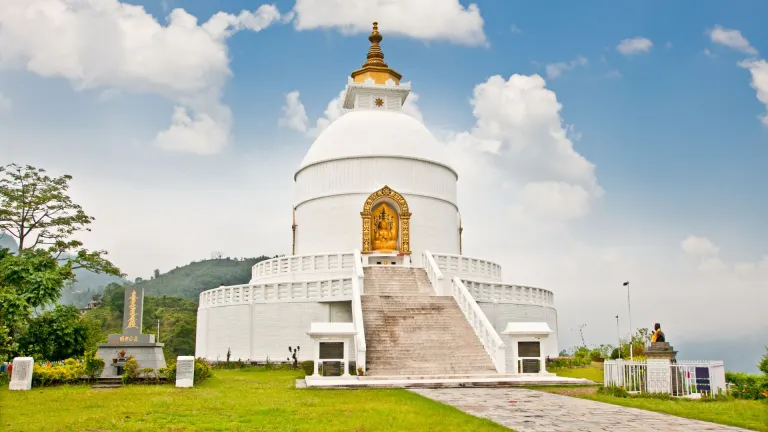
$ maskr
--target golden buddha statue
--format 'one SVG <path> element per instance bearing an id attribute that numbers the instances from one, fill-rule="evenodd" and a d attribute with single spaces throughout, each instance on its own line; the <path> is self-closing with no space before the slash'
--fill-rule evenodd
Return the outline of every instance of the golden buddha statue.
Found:
<path id="1" fill-rule="evenodd" d="M 373 233 L 373 250 L 384 251 L 393 251 L 397 250 L 398 230 L 398 216 L 387 204 L 383 203 L 372 213 L 375 215 L 372 221 Z"/>

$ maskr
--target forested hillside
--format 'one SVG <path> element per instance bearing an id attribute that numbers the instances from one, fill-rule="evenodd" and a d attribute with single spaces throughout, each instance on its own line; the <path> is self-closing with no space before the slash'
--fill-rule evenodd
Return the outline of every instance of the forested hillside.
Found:
<path id="1" fill-rule="evenodd" d="M 173 296 L 196 300 L 202 291 L 218 287 L 222 284 L 231 285 L 248 283 L 251 278 L 251 267 L 259 262 L 273 257 L 262 256 L 257 258 L 223 258 L 204 260 L 191 263 L 162 274 L 157 270 L 150 280 L 142 280 L 137 278 L 136 285 L 144 287 L 146 295 L 157 296 Z"/>

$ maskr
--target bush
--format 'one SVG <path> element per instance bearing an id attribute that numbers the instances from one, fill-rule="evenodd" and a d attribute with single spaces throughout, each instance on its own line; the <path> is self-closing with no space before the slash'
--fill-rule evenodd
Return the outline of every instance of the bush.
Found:
<path id="1" fill-rule="evenodd" d="M 605 387 L 600 385 L 597 390 L 597 394 L 608 396 L 623 398 L 626 398 L 630 396 L 628 392 L 624 389 L 620 387 L 612 386 Z"/>
<path id="2" fill-rule="evenodd" d="M 10 376 L 11 375 L 6 372 L 2 372 L 4 373 L 0 373 L 0 387 L 6 387 L 9 385 L 10 381 Z"/>
<path id="3" fill-rule="evenodd" d="M 96 357 L 94 352 L 89 352 L 85 354 L 84 372 L 87 377 L 92 380 L 99 378 L 103 372 L 105 365 L 105 361 L 98 357 Z"/>
<path id="4" fill-rule="evenodd" d="M 126 361 L 123 372 L 122 379 L 122 384 L 129 384 L 136 381 L 139 378 L 140 370 L 138 361 L 131 355 Z"/>
<path id="5" fill-rule="evenodd" d="M 212 368 L 210 364 L 206 360 L 202 358 L 196 358 L 194 362 L 194 380 L 195 384 L 201 383 L 207 379 L 212 376 Z"/>
<path id="6" fill-rule="evenodd" d="M 305 375 L 312 375 L 314 372 L 314 361 L 308 360 L 310 361 L 304 361 L 300 363 L 301 368 L 305 371 Z"/>
<path id="7" fill-rule="evenodd" d="M 33 368 L 32 386 L 45 386 L 65 384 L 76 384 L 81 382 L 85 374 L 85 366 L 73 359 L 67 359 L 63 364 L 54 366 L 49 364 L 47 365 L 35 364 Z"/>
<path id="8" fill-rule="evenodd" d="M 758 364 L 758 369 L 764 373 L 764 374 L 768 375 L 768 347 L 766 347 L 766 352 Z"/>
<path id="9" fill-rule="evenodd" d="M 726 381 L 730 386 L 730 393 L 734 398 L 752 400 L 768 400 L 768 376 L 764 376 L 756 374 L 726 372 Z"/>
<path id="10" fill-rule="evenodd" d="M 582 367 L 587 366 L 591 364 L 592 358 L 588 356 L 581 357 L 569 357 L 547 358 L 547 369 L 554 368 L 569 368 Z"/>

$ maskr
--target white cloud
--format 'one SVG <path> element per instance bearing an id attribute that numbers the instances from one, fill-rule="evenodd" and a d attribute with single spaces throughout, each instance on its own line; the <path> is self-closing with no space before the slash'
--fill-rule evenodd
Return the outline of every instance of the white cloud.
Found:
<path id="1" fill-rule="evenodd" d="M 653 42 L 647 38 L 641 37 L 634 37 L 636 38 L 625 39 L 620 42 L 617 46 L 617 50 L 621 53 L 625 55 L 631 55 L 645 53 L 649 52 L 653 46 Z"/>
<path id="2" fill-rule="evenodd" d="M 280 19 L 280 12 L 272 5 L 262 5 L 254 12 L 244 11 L 237 15 L 219 12 L 200 26 L 196 18 L 182 9 L 174 9 L 169 13 L 167 25 L 162 25 L 141 7 L 112 0 L 87 1 L 71 0 L 30 0 L 22 2 L 0 2 L 0 69 L 23 69 L 44 77 L 61 77 L 69 80 L 77 91 L 104 88 L 108 91 L 122 91 L 158 94 L 178 104 L 173 113 L 171 126 L 157 135 L 157 143 L 166 148 L 197 153 L 215 153 L 226 145 L 232 123 L 231 112 L 220 103 L 222 87 L 230 74 L 226 38 L 241 30 L 259 31 Z"/>
<path id="3" fill-rule="evenodd" d="M 519 27 L 514 24 L 513 23 L 510 27 L 510 32 L 516 34 L 521 34 L 522 32 L 522 31 Z"/>
<path id="4" fill-rule="evenodd" d="M 10 99 L 1 93 L 0 94 L 0 115 L 1 115 L 8 111 L 12 108 L 12 103 L 11 99 Z"/>
<path id="5" fill-rule="evenodd" d="M 310 30 L 322 28 L 335 28 L 345 34 L 370 33 L 372 21 L 379 21 L 380 31 L 385 35 L 401 35 L 427 41 L 444 40 L 459 44 L 470 45 L 481 45 L 486 43 L 486 37 L 483 30 L 484 22 L 477 5 L 471 2 L 466 8 L 457 0 L 387 0 L 297 0 L 294 9 L 295 15 L 295 25 L 298 30 Z"/>
<path id="6" fill-rule="evenodd" d="M 553 79 L 558 77 L 562 75 L 565 71 L 571 70 L 579 66 L 584 66 L 588 64 L 588 60 L 582 56 L 578 56 L 577 58 L 568 62 L 561 62 L 549 64 L 546 67 L 546 71 L 548 79 Z"/>
<path id="7" fill-rule="evenodd" d="M 762 58 L 758 60 L 748 60 L 740 62 L 738 65 L 750 71 L 752 78 L 751 85 L 757 92 L 757 99 L 762 103 L 766 105 L 766 114 L 759 117 L 764 125 L 768 128 L 768 62 Z"/>
<path id="8" fill-rule="evenodd" d="M 718 44 L 726 46 L 730 48 L 750 54 L 757 54 L 758 52 L 741 33 L 739 30 L 729 29 L 725 28 L 720 25 L 717 25 L 712 29 L 708 33 L 712 42 Z"/>
<path id="9" fill-rule="evenodd" d="M 671 42 L 667 41 L 665 44 L 665 47 L 668 49 L 672 48 L 672 46 L 673 46 Z"/>
<path id="10" fill-rule="evenodd" d="M 504 197 L 507 207 L 518 220 L 561 222 L 582 217 L 588 212 L 592 202 L 604 194 L 594 174 L 594 165 L 574 150 L 568 131 L 573 129 L 563 123 L 560 114 L 562 107 L 553 91 L 547 89 L 545 81 L 539 76 L 513 75 L 507 80 L 497 75 L 476 86 L 471 102 L 476 122 L 473 130 L 455 133 L 447 143 L 454 164 L 468 182 L 482 182 Z"/>
<path id="11" fill-rule="evenodd" d="M 708 238 L 695 236 L 691 235 L 681 242 L 681 248 L 685 253 L 696 256 L 710 256 L 718 254 L 719 250 Z"/>
<path id="12" fill-rule="evenodd" d="M 307 131 L 309 119 L 308 119 L 305 108 L 300 99 L 300 93 L 297 91 L 292 91 L 286 95 L 286 103 L 282 108 L 283 114 L 279 120 L 279 125 L 282 127 L 286 127 L 303 133 Z"/>
<path id="13" fill-rule="evenodd" d="M 606 72 L 605 76 L 608 78 L 612 78 L 617 79 L 622 77 L 622 75 L 619 70 L 615 69 L 613 69 Z"/>

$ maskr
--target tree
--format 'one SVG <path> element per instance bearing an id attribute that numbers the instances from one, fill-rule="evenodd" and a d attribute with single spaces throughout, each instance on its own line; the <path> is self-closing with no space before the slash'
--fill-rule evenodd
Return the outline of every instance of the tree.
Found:
<path id="1" fill-rule="evenodd" d="M 31 319 L 19 340 L 19 350 L 34 357 L 53 361 L 57 361 L 82 356 L 86 350 L 90 331 L 87 323 L 81 317 L 77 307 L 58 305 L 53 310 L 47 311 L 36 317 Z"/>
<path id="2" fill-rule="evenodd" d="M 768 347 L 766 347 L 766 352 L 763 356 L 758 364 L 758 369 L 762 371 L 763 373 L 768 375 Z"/>
<path id="3" fill-rule="evenodd" d="M 80 205 L 74 203 L 67 193 L 72 176 L 49 177 L 45 170 L 28 165 L 9 164 L 0 168 L 0 230 L 8 233 L 18 241 L 18 255 L 37 248 L 46 249 L 54 255 L 56 259 L 62 258 L 72 263 L 72 269 L 84 268 L 95 272 L 121 276 L 119 269 L 106 259 L 106 251 L 90 251 L 82 247 L 83 243 L 72 238 L 77 232 L 90 231 L 88 225 L 95 220 L 86 214 Z"/>

